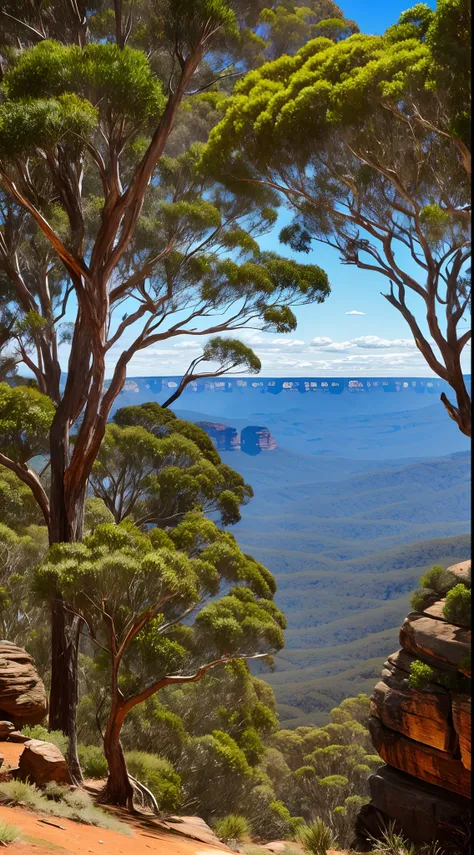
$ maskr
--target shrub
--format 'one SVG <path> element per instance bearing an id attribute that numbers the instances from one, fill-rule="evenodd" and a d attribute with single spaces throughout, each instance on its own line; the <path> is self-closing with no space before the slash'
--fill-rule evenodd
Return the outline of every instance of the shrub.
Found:
<path id="1" fill-rule="evenodd" d="M 400 835 L 396 834 L 392 823 L 384 832 L 381 839 L 370 838 L 373 844 L 372 852 L 378 855 L 416 855 L 417 851 L 416 847 Z"/>
<path id="2" fill-rule="evenodd" d="M 61 801 L 68 790 L 68 787 L 53 781 L 47 783 L 44 787 L 42 791 L 42 795 L 49 799 L 56 801 Z"/>
<path id="3" fill-rule="evenodd" d="M 97 746 L 80 744 L 78 747 L 78 754 L 83 773 L 86 778 L 104 778 L 108 772 L 108 765 L 103 750 Z"/>
<path id="4" fill-rule="evenodd" d="M 303 846 L 307 852 L 313 853 L 313 855 L 326 855 L 328 849 L 336 848 L 337 842 L 331 829 L 324 822 L 321 818 L 317 818 L 315 821 L 300 830 L 299 838 Z"/>
<path id="5" fill-rule="evenodd" d="M 449 623 L 471 628 L 471 592 L 464 584 L 460 583 L 455 586 L 447 593 L 446 600 L 443 611 L 444 616 Z"/>
<path id="6" fill-rule="evenodd" d="M 267 784 L 262 784 L 253 788 L 248 794 L 246 814 L 249 818 L 253 833 L 258 838 L 267 840 L 288 838 L 292 835 L 294 819 L 285 805 L 275 797 L 274 789 Z"/>
<path id="7" fill-rule="evenodd" d="M 170 762 L 156 755 L 138 751 L 131 751 L 124 753 L 128 769 L 131 775 L 150 789 L 157 801 L 160 809 L 166 812 L 176 811 L 181 805 L 182 798 L 180 777 L 174 770 Z"/>
<path id="8" fill-rule="evenodd" d="M 421 612 L 439 600 L 439 594 L 434 590 L 427 588 L 420 588 L 413 593 L 410 601 L 410 605 L 413 611 Z"/>
<path id="9" fill-rule="evenodd" d="M 457 584 L 458 580 L 456 576 L 455 576 L 446 569 L 439 565 L 435 565 L 426 572 L 420 579 L 420 584 L 422 588 L 434 590 L 439 596 L 445 596 L 451 588 L 452 588 Z"/>
<path id="10" fill-rule="evenodd" d="M 471 694 L 471 680 L 459 672 L 453 673 L 446 672 L 439 669 L 433 668 L 420 660 L 416 660 L 410 665 L 409 683 L 410 687 L 415 688 L 423 689 L 427 687 L 429 683 L 436 683 L 453 692 L 464 694 Z"/>
<path id="11" fill-rule="evenodd" d="M 5 845 L 13 842 L 18 839 L 21 835 L 20 830 L 15 826 L 9 823 L 0 820 L 0 844 Z"/>
<path id="12" fill-rule="evenodd" d="M 32 739 L 36 739 L 51 743 L 57 747 L 65 757 L 66 756 L 68 745 L 68 738 L 60 731 L 49 731 L 41 725 L 35 725 L 33 726 L 26 726 L 22 729 L 22 733 Z"/>
<path id="13" fill-rule="evenodd" d="M 245 842 L 249 837 L 250 830 L 249 825 L 245 817 L 234 814 L 228 814 L 228 815 L 216 821 L 212 827 L 217 837 L 225 843 L 230 841 Z"/>

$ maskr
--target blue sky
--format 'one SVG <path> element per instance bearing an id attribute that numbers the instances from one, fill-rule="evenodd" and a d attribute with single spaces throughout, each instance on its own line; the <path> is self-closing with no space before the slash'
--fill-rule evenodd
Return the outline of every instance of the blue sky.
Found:
<path id="1" fill-rule="evenodd" d="M 336 251 L 318 243 L 309 256 L 299 256 L 299 260 L 317 263 L 327 271 L 333 292 L 324 304 L 297 309 L 298 327 L 294 334 L 285 336 L 249 330 L 238 332 L 239 337 L 251 345 L 262 361 L 262 374 L 271 375 L 397 376 L 402 375 L 429 376 L 433 374 L 418 351 L 402 317 L 379 293 L 388 289 L 386 280 L 378 275 L 341 264 Z M 137 356 L 130 365 L 129 376 L 181 373 L 191 359 L 201 351 L 202 343 L 199 339 L 183 337 L 162 347 L 156 347 Z M 411 4 L 405 0 L 394 0 L 388 3 L 375 0 L 342 0 L 341 5 L 347 18 L 356 20 L 362 31 L 375 34 L 383 32 Z M 262 247 L 288 254 L 293 254 L 278 244 L 278 231 L 289 216 L 283 214 L 273 233 L 261 241 Z M 422 322 L 423 306 L 412 302 L 413 309 Z M 465 371 L 469 370 L 469 348 L 465 349 Z"/>
<path id="2" fill-rule="evenodd" d="M 239 331 L 238 336 L 250 344 L 262 360 L 262 375 L 351 376 L 429 376 L 433 374 L 418 351 L 402 317 L 379 293 L 387 289 L 388 282 L 381 276 L 341 264 L 336 251 L 317 243 L 309 256 L 294 256 L 300 261 L 317 263 L 327 271 L 331 285 L 331 295 L 324 304 L 297 309 L 298 327 L 294 334 L 285 336 L 251 330 Z M 180 374 L 201 350 L 204 340 L 194 337 L 180 337 L 137 354 L 129 365 L 128 376 Z M 405 0 L 393 0 L 385 3 L 375 0 L 340 0 L 346 17 L 356 20 L 362 32 L 381 33 L 411 4 Z M 282 224 L 289 219 L 283 212 L 274 231 L 260 242 L 262 247 L 291 255 L 291 250 L 278 244 L 278 234 Z M 121 347 L 111 350 L 108 374 L 127 341 Z M 412 301 L 412 309 L 422 323 L 423 308 Z M 465 348 L 465 370 L 469 371 L 469 348 Z"/>

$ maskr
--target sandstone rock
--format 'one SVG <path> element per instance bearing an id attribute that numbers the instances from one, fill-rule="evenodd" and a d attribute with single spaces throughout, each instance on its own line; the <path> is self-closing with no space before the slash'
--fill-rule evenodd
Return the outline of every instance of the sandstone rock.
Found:
<path id="1" fill-rule="evenodd" d="M 20 727 L 26 724 L 37 724 L 43 720 L 47 711 L 47 703 L 44 685 L 37 673 L 32 657 L 23 649 L 6 640 L 0 640 L 0 714 L 3 718 L 11 720 L 16 727 Z"/>
<path id="2" fill-rule="evenodd" d="M 423 610 L 423 614 L 427 615 L 429 617 L 440 620 L 446 620 L 443 613 L 444 607 L 446 602 L 445 598 L 438 601 L 432 605 Z"/>
<path id="3" fill-rule="evenodd" d="M 471 770 L 471 698 L 464 695 L 454 695 L 452 698 L 452 713 L 454 728 L 458 735 L 462 762 L 466 769 Z"/>
<path id="4" fill-rule="evenodd" d="M 387 764 L 407 773 L 412 776 L 465 797 L 470 798 L 471 789 L 470 774 L 459 759 L 451 754 L 417 742 L 394 731 L 383 725 L 378 718 L 371 716 L 369 720 L 369 728 L 373 744 L 376 750 Z"/>
<path id="5" fill-rule="evenodd" d="M 9 721 L 0 721 L 0 741 L 4 741 L 8 738 L 9 734 L 15 730 L 15 727 L 13 723 Z"/>
<path id="6" fill-rule="evenodd" d="M 16 743 L 25 743 L 31 740 L 31 737 L 27 736 L 19 731 L 13 731 L 9 734 L 8 741 Z"/>
<path id="7" fill-rule="evenodd" d="M 26 743 L 19 761 L 19 776 L 21 780 L 28 780 L 40 787 L 51 781 L 67 784 L 70 780 L 66 761 L 59 749 L 51 743 L 33 739 Z"/>
<path id="8" fill-rule="evenodd" d="M 426 843 L 437 839 L 440 843 L 451 842 L 452 832 L 448 826 L 455 827 L 462 826 L 462 821 L 470 816 L 470 800 L 416 779 L 407 774 L 387 766 L 381 766 L 369 779 L 371 798 L 371 807 L 396 823 L 401 834 L 416 843 Z"/>
<path id="9" fill-rule="evenodd" d="M 449 567 L 448 571 L 456 577 L 458 583 L 465 583 L 471 581 L 471 559 L 465 560 Z"/>
<path id="10" fill-rule="evenodd" d="M 447 691 L 431 693 L 430 691 L 407 688 L 401 690 L 387 685 L 384 680 L 377 684 L 371 697 L 371 713 L 382 721 L 384 725 L 417 741 L 442 751 L 453 752 L 457 745 L 457 737 L 450 721 L 451 708 L 450 697 Z"/>
<path id="11" fill-rule="evenodd" d="M 400 632 L 400 642 L 402 647 L 425 661 L 430 658 L 429 665 L 433 661 L 445 664 L 466 673 L 466 668 L 460 668 L 460 664 L 470 656 L 471 642 L 471 631 L 412 611 L 403 622 Z"/>

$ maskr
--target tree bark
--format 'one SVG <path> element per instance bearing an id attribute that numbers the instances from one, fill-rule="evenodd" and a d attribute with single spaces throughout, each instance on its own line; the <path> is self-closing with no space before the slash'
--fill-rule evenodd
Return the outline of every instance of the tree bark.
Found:
<path id="1" fill-rule="evenodd" d="M 104 750 L 109 769 L 107 784 L 100 798 L 101 803 L 117 805 L 133 811 L 133 799 L 134 791 L 133 786 L 129 778 L 122 746 L 120 739 L 120 733 L 125 717 L 125 711 L 115 704 L 110 714 L 108 723 L 104 738 Z"/>

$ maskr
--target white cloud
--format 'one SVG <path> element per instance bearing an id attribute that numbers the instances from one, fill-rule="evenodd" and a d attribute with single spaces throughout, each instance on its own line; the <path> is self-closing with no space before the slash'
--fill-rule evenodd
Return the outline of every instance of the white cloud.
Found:
<path id="1" fill-rule="evenodd" d="M 311 344 L 316 345 L 322 345 L 331 344 L 332 340 L 331 338 L 325 337 L 316 337 L 312 340 Z"/>
<path id="2" fill-rule="evenodd" d="M 355 310 L 352 310 L 345 313 L 347 315 L 366 315 L 364 314 L 366 313 Z"/>
<path id="3" fill-rule="evenodd" d="M 181 341 L 173 344 L 173 348 L 178 349 L 202 349 L 202 344 L 196 341 Z"/>
<path id="4" fill-rule="evenodd" d="M 295 339 L 285 338 L 273 339 L 269 344 L 274 345 L 283 345 L 290 348 L 293 347 L 304 346 L 305 342 L 301 340 Z"/>
<path id="5" fill-rule="evenodd" d="M 398 339 L 390 340 L 381 338 L 377 336 L 372 336 L 364 336 L 358 337 L 352 340 L 352 343 L 358 347 L 369 349 L 382 349 L 394 347 L 400 347 L 415 348 L 416 346 L 414 339 Z"/>

